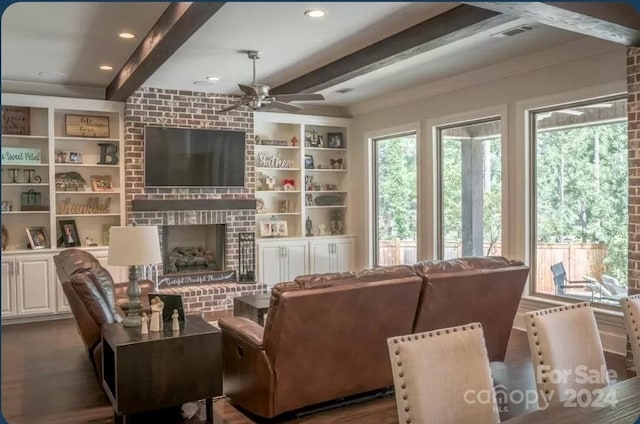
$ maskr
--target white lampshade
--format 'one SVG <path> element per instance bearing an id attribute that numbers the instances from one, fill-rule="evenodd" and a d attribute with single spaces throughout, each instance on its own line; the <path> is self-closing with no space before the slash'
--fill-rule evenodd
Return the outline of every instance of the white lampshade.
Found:
<path id="1" fill-rule="evenodd" d="M 110 228 L 109 248 L 108 259 L 107 261 L 109 265 L 116 265 L 123 266 L 156 264 L 161 262 L 160 245 L 159 241 L 158 230 L 156 226 L 131 226 L 115 227 Z"/>

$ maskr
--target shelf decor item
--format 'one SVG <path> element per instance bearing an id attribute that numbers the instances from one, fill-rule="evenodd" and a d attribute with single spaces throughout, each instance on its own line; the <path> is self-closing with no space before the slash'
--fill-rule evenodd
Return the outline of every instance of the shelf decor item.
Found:
<path id="1" fill-rule="evenodd" d="M 27 227 L 26 231 L 30 246 L 31 249 L 43 249 L 48 247 L 48 241 L 45 230 L 45 227 L 41 226 L 36 226 L 34 227 Z"/>
<path id="2" fill-rule="evenodd" d="M 28 191 L 21 193 L 21 211 L 46 211 L 50 208 L 47 206 L 42 206 L 42 193 L 36 191 L 32 189 Z"/>
<path id="3" fill-rule="evenodd" d="M 111 198 L 107 198 L 104 204 L 101 204 L 99 197 L 89 197 L 84 205 L 80 204 L 71 204 L 71 198 L 67 197 L 61 203 L 58 209 L 59 213 L 63 215 L 74 214 L 80 215 L 87 214 L 93 215 L 98 214 L 106 214 L 110 212 Z"/>
<path id="4" fill-rule="evenodd" d="M 12 211 L 12 202 L 10 201 L 2 201 L 1 206 L 1 211 L 4 212 L 8 212 Z"/>
<path id="5" fill-rule="evenodd" d="M 93 191 L 98 192 L 109 192 L 113 191 L 112 181 L 112 177 L 109 175 L 98 175 L 96 176 L 91 176 L 90 178 L 92 186 Z"/>
<path id="6" fill-rule="evenodd" d="M 65 135 L 75 137 L 104 138 L 108 138 L 110 134 L 109 123 L 109 117 L 101 116 L 85 115 L 65 114 Z"/>
<path id="7" fill-rule="evenodd" d="M 1 161 L 3 165 L 26 165 L 41 164 L 41 149 L 35 148 L 9 147 L 4 147 L 3 145 L 1 155 Z"/>
<path id="8" fill-rule="evenodd" d="M 6 248 L 9 242 L 9 233 L 7 228 L 3 223 L 2 225 L 2 241 L 1 243 L 2 251 L 6 250 Z"/>
<path id="9" fill-rule="evenodd" d="M 61 230 L 61 234 L 62 245 L 66 247 L 74 247 L 82 245 L 80 239 L 78 232 L 75 220 L 59 220 L 59 225 Z"/>
<path id="10" fill-rule="evenodd" d="M 254 282 L 255 278 L 255 233 L 246 232 L 248 233 L 239 233 L 239 270 L 238 268 L 239 276 L 239 282 Z"/>
<path id="11" fill-rule="evenodd" d="M 293 162 L 289 160 L 283 159 L 280 154 L 273 154 L 269 155 L 266 153 L 260 153 L 258 156 L 258 162 L 257 166 L 265 168 L 293 168 Z"/>
<path id="12" fill-rule="evenodd" d="M 61 191 L 85 191 L 87 183 L 85 179 L 77 172 L 73 171 L 74 172 L 60 173 L 55 173 L 55 180 L 56 190 Z"/>
<path id="13" fill-rule="evenodd" d="M 2 106 L 2 134 L 9 135 L 30 135 L 30 107 L 6 106 Z"/>
<path id="14" fill-rule="evenodd" d="M 26 183 L 30 184 L 37 183 L 41 183 L 42 179 L 39 175 L 35 175 L 36 171 L 35 169 L 25 169 L 24 172 Z"/>
<path id="15" fill-rule="evenodd" d="M 306 235 L 307 236 L 313 236 L 312 232 L 311 231 L 313 227 L 313 223 L 310 217 L 307 217 L 307 219 L 305 223 Z"/>
<path id="16" fill-rule="evenodd" d="M 328 147 L 331 148 L 343 148 L 343 137 L 342 133 L 329 133 L 327 134 L 328 142 Z"/>
<path id="17" fill-rule="evenodd" d="M 127 289 L 128 303 L 128 313 L 122 324 L 126 327 L 140 327 L 141 321 L 139 314 L 141 307 L 140 298 L 141 290 L 138 284 L 138 267 L 144 265 L 150 265 L 162 262 L 158 230 L 157 226 L 146 225 L 142 226 L 115 226 L 111 228 L 107 264 L 121 266 L 129 266 L 129 284 Z"/>
<path id="18" fill-rule="evenodd" d="M 314 169 L 314 159 L 312 155 L 305 155 L 304 158 L 304 165 L 305 169 Z"/>
<path id="19" fill-rule="evenodd" d="M 118 165 L 119 161 L 118 150 L 118 145 L 114 143 L 99 143 L 100 151 L 100 159 L 97 164 L 104 165 Z"/>

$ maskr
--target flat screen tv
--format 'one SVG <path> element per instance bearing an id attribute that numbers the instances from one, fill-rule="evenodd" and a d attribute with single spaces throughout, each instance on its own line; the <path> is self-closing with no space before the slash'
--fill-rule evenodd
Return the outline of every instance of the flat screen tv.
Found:
<path id="1" fill-rule="evenodd" d="M 144 178 L 146 187 L 243 187 L 245 182 L 245 132 L 237 131 L 158 127 L 146 126 L 144 136 Z"/>

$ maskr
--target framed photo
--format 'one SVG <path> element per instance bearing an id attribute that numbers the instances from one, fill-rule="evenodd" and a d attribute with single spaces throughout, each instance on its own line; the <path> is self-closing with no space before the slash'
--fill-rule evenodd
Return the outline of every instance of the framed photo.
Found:
<path id="1" fill-rule="evenodd" d="M 73 151 L 56 151 L 55 156 L 55 162 L 58 163 L 78 163 L 78 164 L 82 163 L 82 156 L 81 152 Z"/>
<path id="2" fill-rule="evenodd" d="M 288 228 L 287 221 L 276 221 L 277 225 L 277 231 L 275 235 L 279 237 L 284 237 L 288 236 Z"/>
<path id="3" fill-rule="evenodd" d="M 48 240 L 46 234 L 45 227 L 41 226 L 35 226 L 33 227 L 27 227 L 26 230 L 28 239 L 32 249 L 43 249 L 48 247 Z"/>
<path id="4" fill-rule="evenodd" d="M 80 152 L 72 151 L 68 153 L 69 157 L 68 163 L 82 163 L 82 155 Z"/>
<path id="5" fill-rule="evenodd" d="M 80 246 L 81 244 L 75 220 L 60 220 L 59 225 L 61 230 L 61 234 L 62 244 L 66 247 L 73 247 Z"/>
<path id="6" fill-rule="evenodd" d="M 113 191 L 112 181 L 112 177 L 109 175 L 100 175 L 96 176 L 90 176 L 93 191 L 100 192 L 109 192 Z"/>
<path id="7" fill-rule="evenodd" d="M 103 116 L 81 115 L 67 114 L 65 117 L 65 135 L 75 137 L 105 138 L 109 138 L 109 117 Z"/>
<path id="8" fill-rule="evenodd" d="M 260 224 L 260 236 L 263 237 L 272 237 L 271 221 L 262 221 Z"/>
<path id="9" fill-rule="evenodd" d="M 308 206 L 314 206 L 313 195 L 314 194 L 308 193 L 307 193 L 305 197 L 305 205 Z"/>
<path id="10" fill-rule="evenodd" d="M 343 137 L 342 133 L 329 133 L 327 134 L 328 142 L 328 147 L 331 148 L 343 148 Z"/>
<path id="11" fill-rule="evenodd" d="M 305 169 L 314 169 L 314 160 L 312 155 L 305 155 L 304 160 L 304 165 Z"/>

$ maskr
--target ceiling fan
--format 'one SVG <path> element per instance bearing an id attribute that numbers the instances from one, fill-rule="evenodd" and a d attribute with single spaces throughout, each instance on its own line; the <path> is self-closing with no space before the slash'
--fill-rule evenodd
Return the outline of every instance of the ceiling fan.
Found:
<path id="1" fill-rule="evenodd" d="M 260 109 L 264 107 L 280 109 L 289 112 L 297 112 L 303 109 L 302 107 L 290 104 L 288 102 L 299 101 L 303 101 L 324 100 L 324 96 L 320 94 L 309 94 L 305 93 L 297 94 L 291 94 L 269 95 L 270 87 L 256 82 L 256 60 L 260 58 L 259 51 L 246 51 L 247 55 L 253 62 L 253 82 L 249 85 L 238 84 L 238 86 L 243 93 L 243 97 L 240 101 L 229 107 L 220 110 L 219 112 L 225 112 L 239 108 L 243 106 L 248 106 L 254 110 Z"/>

